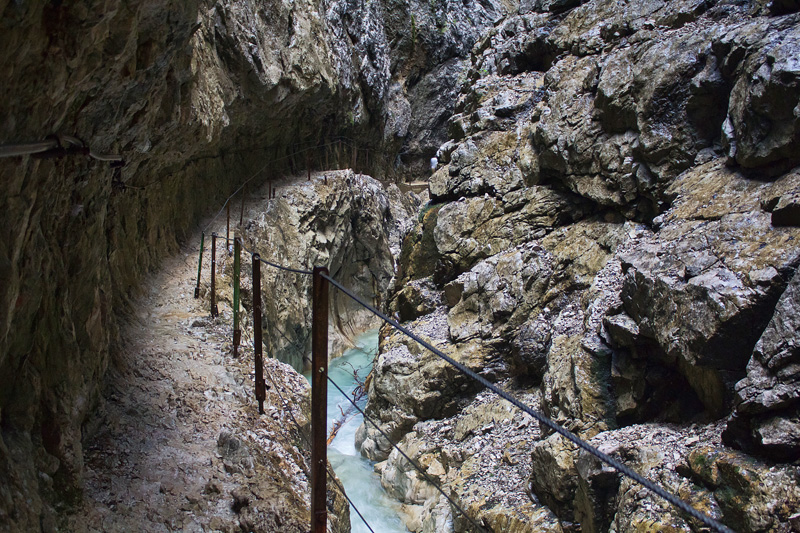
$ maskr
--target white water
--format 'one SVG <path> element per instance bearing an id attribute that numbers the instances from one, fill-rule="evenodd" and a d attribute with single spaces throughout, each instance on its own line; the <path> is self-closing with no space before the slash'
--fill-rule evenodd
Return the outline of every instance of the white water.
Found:
<path id="1" fill-rule="evenodd" d="M 374 463 L 362 457 L 355 447 L 355 433 L 362 421 L 362 415 L 353 409 L 354 415 L 339 430 L 336 437 L 328 448 L 328 459 L 345 488 L 346 493 L 376 533 L 409 533 L 398 516 L 400 504 L 388 496 L 381 485 L 379 476 L 373 470 Z M 354 377 L 354 368 L 360 380 L 365 379 L 369 372 L 378 346 L 378 329 L 364 333 L 356 339 L 357 348 L 346 351 L 343 356 L 332 361 L 329 366 L 329 376 L 341 389 L 350 395 L 355 390 L 358 384 Z M 347 412 L 351 405 L 336 388 L 329 384 L 328 389 L 328 432 L 341 416 L 341 411 Z M 369 533 L 369 530 L 355 511 L 351 508 L 352 533 Z M 366 401 L 365 396 L 358 404 L 363 410 Z"/>

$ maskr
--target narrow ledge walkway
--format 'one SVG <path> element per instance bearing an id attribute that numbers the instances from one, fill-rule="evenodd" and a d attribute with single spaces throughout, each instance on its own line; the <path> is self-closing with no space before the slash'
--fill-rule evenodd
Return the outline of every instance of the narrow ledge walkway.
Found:
<path id="1" fill-rule="evenodd" d="M 259 418 L 253 392 L 253 349 L 243 339 L 239 359 L 232 359 L 230 310 L 211 320 L 206 298 L 193 299 L 197 268 L 197 248 L 187 247 L 163 261 L 159 272 L 146 280 L 134 307 L 135 314 L 122 329 L 123 348 L 113 353 L 102 406 L 87 423 L 91 437 L 84 445 L 85 487 L 83 502 L 70 514 L 63 517 L 62 529 L 79 532 L 156 531 L 234 531 L 247 530 L 306 531 L 308 526 L 308 485 L 305 473 L 307 460 L 296 446 L 302 439 L 291 418 L 306 426 L 300 407 L 306 399 L 307 381 L 288 366 L 273 359 L 265 358 L 266 383 L 273 381 L 283 388 L 278 396 L 274 387 L 267 392 L 266 414 Z M 209 253 L 204 256 L 204 280 L 208 282 Z M 224 220 L 210 228 L 224 235 Z M 199 243 L 199 232 L 189 243 Z"/>

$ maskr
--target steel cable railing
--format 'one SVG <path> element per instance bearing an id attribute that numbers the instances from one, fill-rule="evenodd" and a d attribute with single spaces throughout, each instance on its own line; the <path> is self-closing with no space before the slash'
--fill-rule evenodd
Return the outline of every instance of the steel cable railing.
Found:
<path id="1" fill-rule="evenodd" d="M 446 498 L 451 505 L 452 505 L 480 531 L 486 531 L 485 527 L 478 524 L 442 489 L 438 483 L 434 480 L 413 460 L 396 444 L 390 438 L 352 399 L 328 376 L 328 381 L 342 394 L 363 417 L 365 421 L 369 421 L 380 433 L 394 449 L 398 451 L 425 479 L 431 485 Z"/>
<path id="2" fill-rule="evenodd" d="M 370 532 L 375 533 L 374 530 L 360 511 L 347 494 L 345 489 L 341 483 L 330 469 L 330 465 L 327 465 L 327 470 L 330 477 L 338 486 L 350 505 L 355 511 Z M 295 418 L 290 407 L 287 411 L 299 434 L 310 450 L 311 445 L 302 427 Z M 278 395 L 283 405 L 288 407 L 289 403 L 281 393 L 278 385 L 273 378 L 270 372 L 265 372 L 273 386 L 274 390 Z M 308 472 L 304 472 L 307 478 L 310 478 Z"/>
<path id="3" fill-rule="evenodd" d="M 245 250 L 252 254 L 253 259 L 271 267 L 298 274 L 318 276 L 389 325 L 415 341 L 463 374 L 496 394 L 574 444 L 592 455 L 624 476 L 631 479 L 683 512 L 715 531 L 722 533 L 733 533 L 731 529 L 696 509 L 684 501 L 610 456 L 606 454 L 516 398 L 449 356 L 365 301 L 327 274 L 327 269 L 316 269 L 312 271 L 284 266 L 261 258 L 259 254 L 252 251 L 242 245 Z M 374 425 L 388 441 L 396 449 L 435 487 L 466 517 L 479 529 L 485 529 L 485 526 L 480 526 L 468 515 L 400 449 L 388 437 L 361 409 L 355 406 L 365 417 L 364 419 Z M 338 385 L 328 378 L 331 383 L 342 392 Z M 325 348 L 325 357 L 327 360 L 327 348 Z M 322 301 L 328 301 L 326 296 Z M 233 239 L 222 239 L 228 241 Z"/>
<path id="4" fill-rule="evenodd" d="M 450 357 L 415 334 L 364 301 L 337 281 L 325 274 L 319 274 L 335 287 L 363 307 L 396 329 L 415 341 L 455 368 L 461 373 L 479 383 L 570 441 L 627 477 L 635 481 L 689 515 L 716 531 L 723 533 L 734 533 L 731 529 L 708 516 L 698 511 L 690 505 L 598 449 L 537 411 L 524 404 L 486 379 Z"/>
<path id="5" fill-rule="evenodd" d="M 245 185 L 260 175 L 269 166 L 279 162 L 294 158 L 299 155 L 316 150 L 326 149 L 336 145 L 344 144 L 354 150 L 358 150 L 357 146 L 352 138 L 339 136 L 332 139 L 325 143 L 311 146 L 294 151 L 289 154 L 269 160 L 246 180 L 232 193 L 227 198 L 221 208 L 207 225 L 203 228 L 202 232 L 205 233 L 208 229 L 225 209 L 230 201 L 240 192 L 242 191 Z M 360 148 L 368 157 L 370 153 L 374 153 L 377 151 L 367 148 Z M 277 264 L 272 266 L 280 268 Z M 152 185 L 148 183 L 145 187 Z"/>
<path id="6" fill-rule="evenodd" d="M 0 157 L 12 157 L 30 155 L 37 157 L 62 157 L 68 155 L 86 155 L 97 160 L 109 162 L 123 162 L 124 160 L 122 156 L 114 154 L 102 154 L 92 150 L 80 139 L 76 137 L 67 135 L 54 135 L 42 141 L 26 143 L 9 144 L 0 146 Z M 65 144 L 71 145 L 68 148 Z"/>

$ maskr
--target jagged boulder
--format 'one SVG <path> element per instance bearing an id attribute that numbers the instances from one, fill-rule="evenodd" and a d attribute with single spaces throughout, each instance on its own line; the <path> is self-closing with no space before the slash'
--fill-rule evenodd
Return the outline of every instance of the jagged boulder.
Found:
<path id="1" fill-rule="evenodd" d="M 403 165 L 395 165 L 393 171 L 404 177 L 422 178 L 430 175 L 429 161 L 436 153 L 439 146 L 447 140 L 448 121 L 452 113 L 469 64 L 469 53 L 481 34 L 513 9 L 513 5 L 498 1 L 448 0 L 433 2 L 422 0 L 385 0 L 373 3 L 381 10 L 383 31 L 390 50 L 390 70 L 393 76 L 393 83 L 387 95 L 388 104 L 383 112 L 386 121 L 385 140 L 401 148 L 398 160 Z"/>
<path id="2" fill-rule="evenodd" d="M 504 400 L 485 392 L 479 394 L 455 416 L 419 423 L 399 442 L 399 447 L 424 470 L 425 474 L 445 491 L 467 515 L 455 508 L 418 473 L 397 451 L 393 451 L 386 462 L 379 464 L 382 484 L 390 491 L 399 492 L 401 501 L 407 502 L 408 515 L 406 523 L 410 530 L 434 533 L 473 530 L 475 523 L 490 527 L 493 531 L 528 532 L 538 531 L 561 532 L 562 528 L 554 514 L 546 507 L 530 498 L 525 480 L 530 464 L 529 443 L 538 437 L 538 428 L 531 418 Z M 536 405 L 536 392 L 521 395 L 522 400 Z"/>
<path id="3" fill-rule="evenodd" d="M 249 222 L 244 231 L 245 245 L 259 251 L 264 259 L 295 268 L 308 269 L 322 265 L 327 266 L 333 277 L 344 280 L 358 294 L 375 294 L 376 302 L 385 297 L 394 279 L 396 258 L 400 251 L 400 244 L 410 229 L 419 202 L 414 196 L 401 193 L 395 185 L 384 186 L 372 178 L 349 170 L 330 172 L 309 182 L 304 180 L 284 189 L 279 197 L 265 205 L 266 209 Z M 310 351 L 311 310 L 310 305 L 311 277 L 269 268 L 262 275 L 263 292 L 270 295 L 263 304 L 263 314 L 271 355 L 302 369 L 305 355 Z M 350 339 L 375 321 L 370 313 L 335 291 L 332 295 L 334 309 L 331 351 L 334 356 L 350 345 Z"/>
<path id="4" fill-rule="evenodd" d="M 800 275 L 795 274 L 779 301 L 772 319 L 756 345 L 747 367 L 747 376 L 735 385 L 734 411 L 729 421 L 724 437 L 731 444 L 746 450 L 783 460 L 793 460 L 800 456 L 800 337 Z"/>
<path id="5" fill-rule="evenodd" d="M 740 69 L 740 74 L 731 91 L 729 109 L 724 131 L 729 156 L 742 166 L 748 169 L 770 167 L 767 171 L 774 173 L 786 170 L 800 161 L 797 154 L 800 143 L 800 113 L 797 106 L 800 102 L 800 67 L 796 59 L 800 51 L 800 31 L 795 18 L 784 18 L 770 23 L 767 27 L 752 25 L 734 33 L 730 42 L 722 42 L 734 51 L 749 46 L 756 37 L 763 37 L 755 51 L 749 54 Z"/>
<path id="6" fill-rule="evenodd" d="M 445 416 L 457 410 L 458 391 L 472 390 L 475 386 L 448 364 L 401 333 L 391 330 L 384 330 L 379 345 L 379 353 L 374 364 L 368 392 L 369 400 L 365 411 L 368 416 L 379 422 L 381 428 L 393 442 L 398 442 L 413 426 L 417 421 Z M 447 342 L 447 324 L 444 309 L 439 307 L 435 312 L 421 317 L 407 324 L 410 329 L 473 370 L 481 370 L 484 352 L 461 351 L 455 352 Z M 361 423 L 356 436 L 356 447 L 370 460 L 378 461 L 386 459 L 391 451 L 391 446 L 383 435 L 369 423 Z"/>
<path id="7" fill-rule="evenodd" d="M 793 531 L 797 529 L 800 517 L 797 512 L 800 502 L 800 472 L 797 467 L 776 467 L 757 461 L 739 452 L 707 446 L 698 446 L 685 457 L 680 470 L 701 482 L 712 492 L 726 523 L 735 530 L 747 533 L 759 531 Z"/>
<path id="8" fill-rule="evenodd" d="M 678 198 L 673 207 L 658 219 L 658 232 L 642 238 L 634 248 L 620 255 L 626 273 L 622 296 L 624 310 L 637 324 L 641 336 L 655 340 L 669 364 L 679 369 L 709 411 L 719 417 L 730 404 L 733 383 L 743 376 L 745 366 L 755 344 L 768 321 L 775 304 L 786 283 L 783 276 L 794 269 L 800 257 L 800 250 L 794 244 L 799 236 L 795 228 L 772 227 L 769 214 L 760 210 L 759 197 L 782 185 L 750 181 L 727 169 L 718 160 L 684 173 L 668 190 Z M 783 180 L 793 180 L 791 174 Z"/>

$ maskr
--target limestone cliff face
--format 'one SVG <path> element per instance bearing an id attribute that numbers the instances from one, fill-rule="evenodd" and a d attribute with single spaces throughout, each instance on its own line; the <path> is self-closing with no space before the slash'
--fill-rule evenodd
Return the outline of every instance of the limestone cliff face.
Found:
<path id="1" fill-rule="evenodd" d="M 295 269 L 310 270 L 317 266 L 328 267 L 331 276 L 376 307 L 381 306 L 394 280 L 395 267 L 402 239 L 413 223 L 413 217 L 419 206 L 419 200 L 411 193 L 404 194 L 393 184 L 384 185 L 368 176 L 348 170 L 314 173 L 313 179 L 282 182 L 275 199 L 263 199 L 246 213 L 249 221 L 242 229 L 244 247 L 260 254 L 263 259 Z M 307 366 L 311 350 L 312 276 L 263 266 L 262 271 L 262 303 L 263 328 L 268 355 L 290 364 L 300 372 Z M 339 292 L 332 289 L 329 331 L 329 357 L 336 357 L 353 345 L 354 338 L 364 331 L 378 325 L 376 317 Z M 232 307 L 231 283 L 232 259 L 224 257 L 219 260 L 221 313 L 226 314 Z M 244 277 L 245 305 L 250 311 L 250 271 Z M 201 297 L 208 298 L 208 286 L 205 282 L 201 288 Z"/>
<path id="2" fill-rule="evenodd" d="M 788 531 L 797 524 L 797 466 L 787 462 L 799 458 L 797 341 L 794 320 L 800 227 L 797 209 L 800 83 L 797 4 L 789 2 L 665 1 L 623 2 L 596 0 L 585 2 L 523 2 L 516 14 L 503 18 L 477 42 L 449 127 L 450 138 L 438 151 L 440 166 L 430 179 L 431 202 L 404 243 L 399 277 L 390 306 L 411 327 L 471 369 L 528 398 L 547 415 L 681 495 L 738 531 Z M 561 441 L 500 410 L 440 361 L 401 336 L 385 330 L 373 375 L 367 412 L 450 490 L 473 518 L 503 531 L 637 531 L 699 527 Z M 365 424 L 357 440 L 364 455 L 382 461 L 383 484 L 407 504 L 415 531 L 442 531 L 442 517 L 452 513 L 454 531 L 468 531 L 468 523 L 415 474 L 377 431 Z M 523 470 L 529 475 L 530 493 L 517 480 Z M 517 443 L 529 442 L 532 454 L 525 458 Z M 487 471 L 504 473 L 475 486 Z M 736 480 L 712 473 L 737 470 Z"/>
<path id="3" fill-rule="evenodd" d="M 83 424 L 96 401 L 117 335 L 117 322 L 140 279 L 195 221 L 246 179 L 350 157 L 377 176 L 420 177 L 434 152 L 441 165 L 429 180 L 432 202 L 404 242 L 391 310 L 466 365 L 516 391 L 549 415 L 742 531 L 787 530 L 797 524 L 797 467 L 768 461 L 794 461 L 800 452 L 795 272 L 800 258 L 797 186 L 800 142 L 797 1 L 785 0 L 644 0 L 405 1 L 301 0 L 279 3 L 221 0 L 0 2 L 0 69 L 4 74 L 0 139 L 3 144 L 37 140 L 57 133 L 79 136 L 97 153 L 120 153 L 127 163 L 121 170 L 86 158 L 0 158 L 5 193 L 0 203 L 0 524 L 32 531 L 52 525 L 52 505 L 72 504 L 81 497 Z M 441 479 L 471 515 L 501 530 L 639 530 L 696 526 L 495 402 L 402 338 L 385 332 L 370 391 L 369 410 Z M 263 220 L 283 212 L 304 230 L 302 264 L 326 260 L 340 274 L 382 291 L 392 280 L 389 259 L 358 243 L 327 240 L 326 232 L 372 231 L 390 219 L 379 195 L 345 206 L 345 188 L 308 193 L 339 217 L 311 222 L 310 211 L 278 204 Z M 395 455 L 382 468 L 385 483 L 406 501 L 419 531 L 442 530 L 451 511 Z M 302 343 L 307 316 L 288 307 L 267 312 L 270 323 L 300 326 L 273 350 L 287 354 Z M 362 450 L 375 459 L 386 459 L 390 450 L 377 434 L 364 427 Z M 307 149 L 337 141 L 341 135 L 371 156 Z M 263 226 L 252 226 L 251 238 L 266 239 Z M 453 515 L 453 528 L 464 531 L 469 522 Z M 394 245 L 391 232 L 372 243 Z M 359 221 L 359 206 L 372 214 Z"/>

